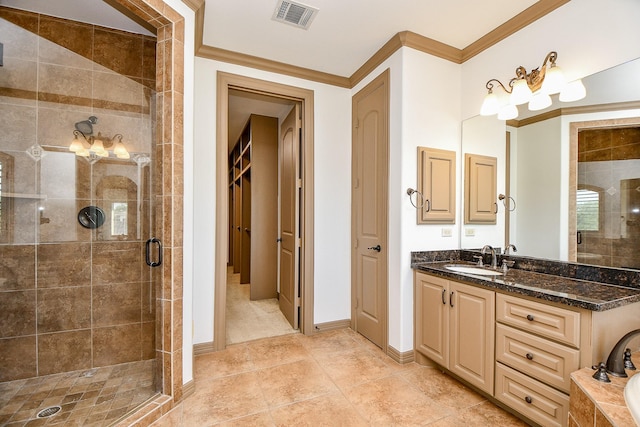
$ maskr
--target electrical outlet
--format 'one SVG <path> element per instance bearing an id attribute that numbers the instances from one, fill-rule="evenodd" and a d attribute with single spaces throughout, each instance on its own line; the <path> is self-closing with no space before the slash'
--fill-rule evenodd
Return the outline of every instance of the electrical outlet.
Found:
<path id="1" fill-rule="evenodd" d="M 450 228 L 445 228 L 441 229 L 441 236 L 444 237 L 451 237 L 452 235 L 452 229 Z"/>
<path id="2" fill-rule="evenodd" d="M 475 229 L 473 228 L 465 228 L 465 236 L 475 236 Z"/>

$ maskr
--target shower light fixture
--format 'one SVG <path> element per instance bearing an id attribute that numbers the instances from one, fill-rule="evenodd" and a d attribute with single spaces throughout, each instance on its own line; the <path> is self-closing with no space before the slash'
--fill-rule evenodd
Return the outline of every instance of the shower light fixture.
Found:
<path id="1" fill-rule="evenodd" d="M 563 102 L 570 102 L 580 100 L 586 96 L 586 90 L 580 79 L 567 83 L 561 70 L 556 64 L 557 52 L 551 51 L 545 58 L 541 67 L 533 69 L 529 74 L 523 66 L 516 68 L 516 77 L 512 78 L 507 86 L 496 79 L 489 80 L 486 84 L 488 91 L 481 108 L 480 114 L 486 116 L 498 114 L 498 119 L 505 120 L 515 119 L 518 115 L 517 106 L 526 103 L 531 111 L 539 110 L 549 107 L 552 103 L 551 95 L 559 93 L 559 100 Z M 504 90 L 503 97 L 493 93 L 494 81 Z"/>
<path id="2" fill-rule="evenodd" d="M 91 116 L 88 120 L 82 121 L 75 124 L 76 130 L 73 131 L 74 138 L 69 146 L 69 150 L 75 153 L 77 156 L 86 157 L 93 155 L 100 157 L 109 157 L 110 153 L 107 149 L 112 149 L 113 154 L 118 158 L 123 159 L 129 159 L 130 155 L 122 142 L 123 134 L 117 134 L 110 138 L 104 136 L 99 132 L 94 137 L 93 132 L 93 124 L 97 124 L 97 117 Z M 82 139 L 77 137 L 82 136 Z"/>

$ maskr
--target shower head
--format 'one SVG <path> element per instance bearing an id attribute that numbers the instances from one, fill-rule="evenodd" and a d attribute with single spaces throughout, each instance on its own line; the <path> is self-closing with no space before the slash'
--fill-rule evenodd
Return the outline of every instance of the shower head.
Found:
<path id="1" fill-rule="evenodd" d="M 86 137 L 87 135 L 91 135 L 93 132 L 93 124 L 97 124 L 98 118 L 95 116 L 91 116 L 86 120 L 75 123 L 75 129 L 82 133 Z"/>

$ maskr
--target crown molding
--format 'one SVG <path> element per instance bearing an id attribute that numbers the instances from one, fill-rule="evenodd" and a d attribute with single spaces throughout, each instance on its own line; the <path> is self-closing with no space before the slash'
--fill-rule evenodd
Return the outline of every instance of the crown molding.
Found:
<path id="1" fill-rule="evenodd" d="M 195 54 L 200 57 L 245 66 L 262 70 L 318 82 L 346 88 L 352 88 L 348 78 L 300 67 L 249 55 L 243 54 L 206 45 L 201 45 Z"/>
<path id="2" fill-rule="evenodd" d="M 461 64 L 570 1 L 571 0 L 540 0 L 522 12 L 463 49 L 459 49 L 433 39 L 408 31 L 403 31 L 396 34 L 357 70 L 349 78 L 337 75 L 313 70 L 210 46 L 203 43 L 204 12 L 205 0 L 181 0 L 194 10 L 196 15 L 195 44 L 195 54 L 199 57 L 226 62 L 318 82 L 346 88 L 352 88 L 360 82 L 377 67 L 402 47 L 409 47 L 434 56 L 456 63 Z"/>
<path id="3" fill-rule="evenodd" d="M 617 111 L 635 109 L 640 109 L 640 101 L 630 101 L 628 102 L 623 102 L 600 104 L 560 108 L 553 110 L 534 116 L 519 120 L 509 120 L 505 123 L 509 126 L 517 128 L 544 121 L 553 118 L 561 116 L 580 114 L 585 114 L 598 112 Z"/>
<path id="4" fill-rule="evenodd" d="M 462 63 L 470 59 L 532 23 L 550 13 L 561 6 L 569 2 L 571 0 L 540 0 L 534 4 L 506 22 L 496 28 L 462 50 Z"/>

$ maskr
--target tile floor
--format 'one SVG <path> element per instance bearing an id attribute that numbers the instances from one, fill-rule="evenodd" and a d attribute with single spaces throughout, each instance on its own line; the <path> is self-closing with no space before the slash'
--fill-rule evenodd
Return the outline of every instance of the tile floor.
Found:
<path id="1" fill-rule="evenodd" d="M 0 383 L 0 426 L 14 427 L 23 426 L 106 426 L 110 425 L 158 393 L 154 384 L 155 360 L 148 360 L 86 370 L 57 374 L 34 378 Z M 56 406 L 61 408 L 55 415 L 38 419 L 37 414 L 44 409 Z"/>
<path id="2" fill-rule="evenodd" d="M 263 339 L 229 346 L 223 351 L 196 356 L 194 366 L 195 392 L 155 423 L 153 427 L 178 426 L 398 426 L 466 427 L 483 426 L 525 426 L 527 425 L 436 369 L 415 364 L 399 365 L 363 337 L 348 329 L 320 333 L 310 337 L 298 333 Z"/>
<path id="3" fill-rule="evenodd" d="M 233 267 L 229 267 L 227 273 L 226 327 L 226 340 L 227 345 L 268 337 L 296 333 L 279 309 L 279 304 L 277 298 L 252 301 L 250 299 L 250 284 L 240 284 L 240 274 L 232 274 Z"/>

